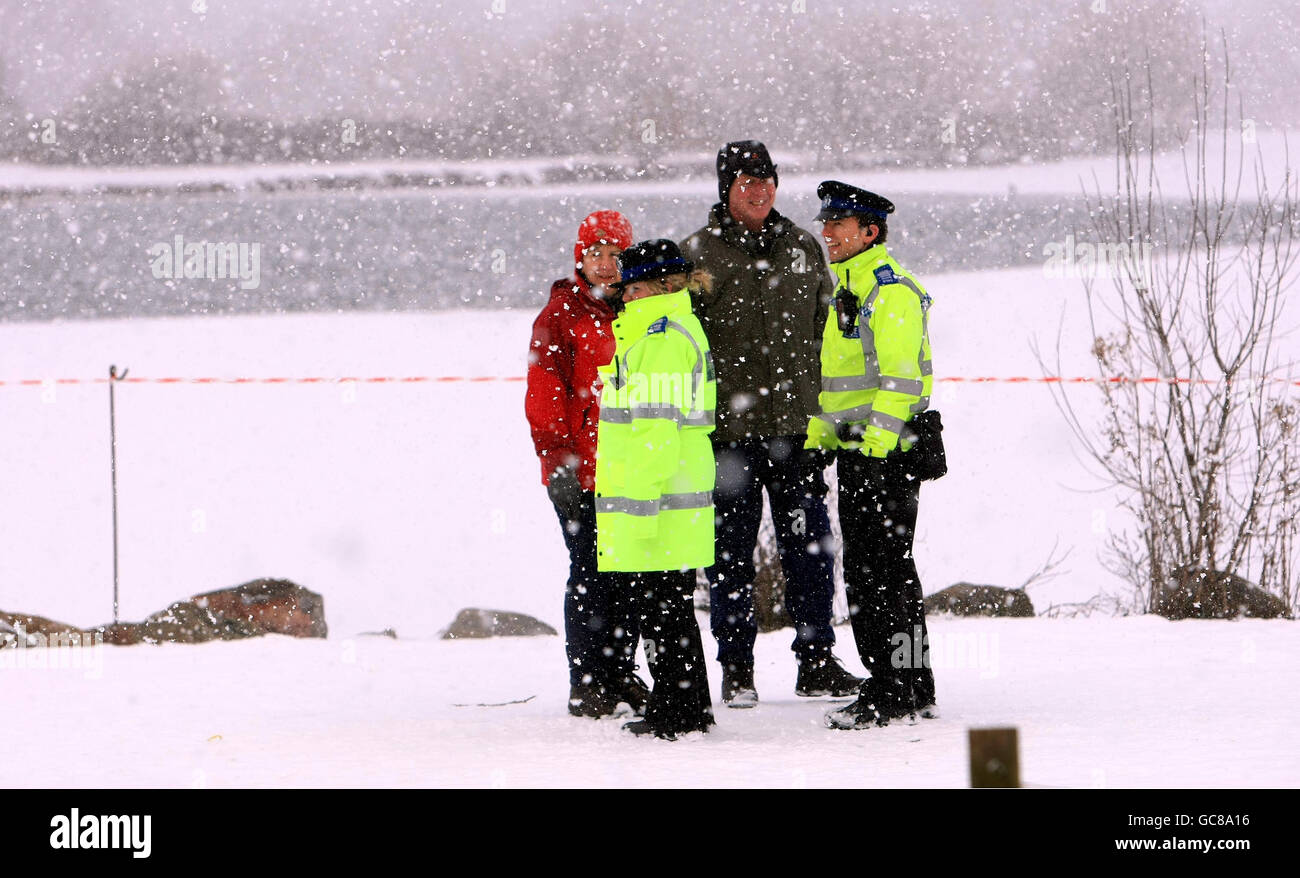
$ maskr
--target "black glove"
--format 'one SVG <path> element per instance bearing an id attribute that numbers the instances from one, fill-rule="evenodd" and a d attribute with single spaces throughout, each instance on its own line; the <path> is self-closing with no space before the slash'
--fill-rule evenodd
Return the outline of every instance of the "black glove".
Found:
<path id="1" fill-rule="evenodd" d="M 561 465 L 551 474 L 547 487 L 548 494 L 553 503 L 568 520 L 573 521 L 579 518 L 583 498 L 581 485 L 575 471 L 569 466 Z"/>
<path id="2" fill-rule="evenodd" d="M 819 448 L 805 448 L 801 449 L 799 464 L 804 473 L 821 472 L 834 461 L 834 455 L 829 449 Z"/>
<path id="3" fill-rule="evenodd" d="M 844 422 L 837 427 L 836 435 L 840 442 L 861 442 L 866 429 L 866 425 L 862 423 Z"/>

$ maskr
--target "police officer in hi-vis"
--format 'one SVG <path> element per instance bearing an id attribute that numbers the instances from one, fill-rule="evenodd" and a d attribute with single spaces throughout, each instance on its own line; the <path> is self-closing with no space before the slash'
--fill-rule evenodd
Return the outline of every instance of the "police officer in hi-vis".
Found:
<path id="1" fill-rule="evenodd" d="M 634 244 L 620 255 L 623 310 L 612 326 L 617 348 L 612 362 L 600 370 L 603 382 L 595 475 L 597 560 L 599 571 L 616 571 L 639 608 L 640 626 L 653 683 L 644 719 L 626 724 L 628 731 L 669 739 L 694 731 L 707 731 L 714 723 L 701 637 L 694 613 L 696 570 L 714 563 L 714 457 L 709 435 L 714 429 L 716 382 L 708 340 L 692 310 L 691 290 L 708 286 L 708 278 L 697 274 L 672 240 L 661 239 Z"/>
<path id="2" fill-rule="evenodd" d="M 927 637 L 922 590 L 912 553 L 921 481 L 942 476 L 944 468 L 937 412 L 928 412 L 933 378 L 927 316 L 932 302 L 926 290 L 885 249 L 892 203 L 879 195 L 834 180 L 819 185 L 821 231 L 838 284 L 834 311 L 827 316 L 821 352 L 821 412 L 810 421 L 807 447 L 833 454 L 839 483 L 838 512 L 842 531 L 846 588 L 856 645 L 870 677 L 862 683 L 857 701 L 826 715 L 830 728 L 858 729 L 887 724 L 891 718 L 936 717 L 934 678 L 927 661 L 913 667 Z"/>

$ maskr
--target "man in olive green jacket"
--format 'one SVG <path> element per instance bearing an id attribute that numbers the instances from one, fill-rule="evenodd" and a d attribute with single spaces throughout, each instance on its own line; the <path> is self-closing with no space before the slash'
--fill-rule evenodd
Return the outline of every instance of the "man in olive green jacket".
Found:
<path id="1" fill-rule="evenodd" d="M 818 240 L 773 209 L 778 173 L 763 143 L 737 140 L 724 146 L 718 155 L 719 202 L 712 209 L 708 224 L 682 242 L 683 254 L 714 279 L 711 293 L 693 295 L 693 305 L 711 345 L 718 381 L 716 430 L 712 437 L 717 460 L 717 562 L 706 571 L 711 587 L 711 623 L 723 672 L 722 698 L 729 707 L 752 707 L 758 699 L 753 679 L 753 650 L 757 629 L 753 606 L 754 552 L 767 489 L 786 586 L 785 607 L 797 631 L 792 647 L 800 664 L 796 693 L 806 696 L 855 694 L 861 681 L 844 670 L 832 653 L 833 550 L 819 455 L 803 453 L 809 417 L 819 410 L 821 334 L 835 289 Z"/>

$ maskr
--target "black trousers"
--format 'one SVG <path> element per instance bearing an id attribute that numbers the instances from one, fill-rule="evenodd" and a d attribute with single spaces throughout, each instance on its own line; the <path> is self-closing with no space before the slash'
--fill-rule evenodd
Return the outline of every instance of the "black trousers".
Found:
<path id="1" fill-rule="evenodd" d="M 571 685 L 589 684 L 598 686 L 613 685 L 635 673 L 635 651 L 639 636 L 639 618 L 635 598 L 612 573 L 598 572 L 597 564 L 594 492 L 584 491 L 578 517 L 572 521 L 556 506 L 556 512 L 569 554 L 570 566 L 564 601 L 565 641 Z"/>
<path id="2" fill-rule="evenodd" d="M 906 454 L 896 453 L 885 459 L 867 457 L 859 450 L 841 450 L 836 454 L 839 489 L 838 505 L 844 550 L 844 571 L 851 623 L 859 654 L 871 677 L 863 683 L 862 693 L 883 712 L 904 711 L 935 703 L 935 684 L 928 658 L 928 637 L 921 585 L 913 557 L 913 544 L 918 508 L 920 481 L 909 472 Z"/>
<path id="3" fill-rule="evenodd" d="M 716 563 L 705 571 L 711 586 L 711 628 L 718 645 L 718 661 L 723 665 L 752 666 L 758 626 L 754 611 L 755 550 L 763 511 L 763 490 L 767 491 L 781 566 L 785 577 L 785 607 L 796 629 L 792 647 L 801 662 L 821 658 L 836 642 L 832 624 L 834 578 L 831 531 L 825 500 L 827 490 L 821 471 L 808 471 L 800 464 L 803 435 L 714 442 L 718 478 L 713 492 L 716 520 Z"/>
<path id="4" fill-rule="evenodd" d="M 695 570 L 683 572 L 655 572 L 621 573 L 629 593 L 636 596 L 640 619 L 640 627 L 653 683 L 645 720 L 656 731 L 679 733 L 708 729 L 714 722 L 700 632 L 694 613 Z"/>

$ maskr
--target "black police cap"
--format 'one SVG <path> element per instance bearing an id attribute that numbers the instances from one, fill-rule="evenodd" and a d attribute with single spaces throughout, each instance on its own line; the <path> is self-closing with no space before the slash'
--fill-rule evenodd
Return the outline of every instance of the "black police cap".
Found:
<path id="1" fill-rule="evenodd" d="M 669 238 L 639 242 L 624 250 L 619 256 L 620 274 L 620 281 L 612 285 L 620 289 L 631 283 L 651 280 L 675 274 L 692 272 L 694 264 L 684 258 L 677 244 Z"/>
<path id="2" fill-rule="evenodd" d="M 857 215 L 875 219 L 884 220 L 895 209 L 893 203 L 879 195 L 838 181 L 830 180 L 820 184 L 816 192 L 822 205 L 815 221 L 825 221 Z"/>

